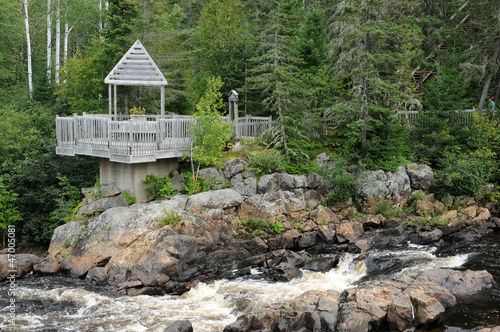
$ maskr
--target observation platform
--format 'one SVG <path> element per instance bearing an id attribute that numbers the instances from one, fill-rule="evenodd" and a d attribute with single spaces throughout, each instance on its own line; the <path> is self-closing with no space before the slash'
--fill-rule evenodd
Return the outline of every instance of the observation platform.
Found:
<path id="1" fill-rule="evenodd" d="M 112 162 L 131 164 L 155 162 L 159 159 L 178 158 L 189 153 L 192 140 L 189 128 L 197 123 L 190 116 L 172 115 L 141 115 L 137 116 L 119 115 L 108 115 L 84 114 L 70 117 L 56 117 L 56 154 L 69 156 L 82 155 L 105 158 Z M 272 117 L 256 117 L 246 116 L 238 119 L 238 123 L 232 125 L 237 138 L 255 139 L 271 128 L 272 122 Z M 227 117 L 223 121 L 230 121 Z"/>

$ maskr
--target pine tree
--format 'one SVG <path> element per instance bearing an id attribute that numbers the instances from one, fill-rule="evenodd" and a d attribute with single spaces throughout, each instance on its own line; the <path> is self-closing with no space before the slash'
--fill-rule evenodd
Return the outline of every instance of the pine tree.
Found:
<path id="1" fill-rule="evenodd" d="M 295 42 L 297 34 L 297 23 L 303 11 L 300 0 L 273 0 L 259 2 L 262 13 L 261 19 L 265 22 L 260 33 L 259 55 L 251 60 L 255 67 L 250 71 L 252 76 L 249 80 L 253 88 L 261 91 L 264 99 L 263 104 L 266 110 L 274 116 L 275 127 L 273 133 L 275 146 L 282 148 L 288 157 L 300 157 L 300 152 L 288 145 L 292 136 L 300 133 L 294 129 L 298 127 L 301 117 L 297 115 L 300 110 L 298 97 L 300 89 L 298 78 L 298 65 L 302 62 Z"/>
<path id="2" fill-rule="evenodd" d="M 419 104 L 412 94 L 410 78 L 412 57 L 420 43 L 420 33 L 414 17 L 415 9 L 419 6 L 416 1 L 388 1 L 371 0 L 367 1 L 351 0 L 337 3 L 332 9 L 329 30 L 329 45 L 335 61 L 332 66 L 333 72 L 348 87 L 348 91 L 337 105 L 336 109 L 339 117 L 348 113 L 346 125 L 352 131 L 348 136 L 357 135 L 361 159 L 371 163 L 376 160 L 376 165 L 370 164 L 367 166 L 391 169 L 403 161 L 405 149 L 398 143 L 403 129 L 395 119 L 394 111 L 401 108 L 406 108 Z M 382 153 L 373 154 L 377 151 L 385 151 Z"/>

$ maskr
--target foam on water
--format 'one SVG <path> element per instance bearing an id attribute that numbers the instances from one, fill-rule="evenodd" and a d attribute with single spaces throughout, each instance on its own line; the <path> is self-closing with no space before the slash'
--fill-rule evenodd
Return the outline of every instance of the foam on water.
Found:
<path id="1" fill-rule="evenodd" d="M 337 267 L 326 273 L 303 271 L 303 277 L 287 282 L 274 282 L 244 278 L 233 280 L 218 280 L 209 284 L 200 283 L 182 296 L 150 296 L 142 295 L 133 297 L 93 292 L 81 286 L 68 286 L 50 289 L 31 286 L 27 283 L 18 285 L 18 302 L 41 301 L 43 305 L 38 305 L 38 311 L 19 313 L 16 319 L 18 330 L 27 331 L 47 329 L 87 331 L 163 331 L 166 326 L 179 319 L 191 320 L 195 331 L 209 332 L 222 331 L 224 327 L 236 320 L 241 301 L 251 302 L 253 306 L 263 306 L 279 302 L 285 303 L 308 290 L 325 290 L 332 289 L 341 291 L 353 285 L 367 274 L 364 261 L 353 262 L 357 256 L 352 254 L 343 254 Z M 375 261 L 379 259 L 397 260 L 402 268 L 397 273 L 410 275 L 423 270 L 436 267 L 454 267 L 462 265 L 468 258 L 468 254 L 445 257 L 437 257 L 435 253 L 436 247 L 420 246 L 410 246 L 404 251 L 377 251 L 366 254 Z M 48 304 L 50 308 L 44 313 L 39 312 Z M 0 318 L 0 329 L 6 324 Z M 258 270 L 254 270 L 252 275 L 258 274 Z"/>

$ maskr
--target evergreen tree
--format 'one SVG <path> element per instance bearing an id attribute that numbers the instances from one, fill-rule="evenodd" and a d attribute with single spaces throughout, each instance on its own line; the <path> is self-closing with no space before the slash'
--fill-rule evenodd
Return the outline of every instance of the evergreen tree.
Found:
<path id="1" fill-rule="evenodd" d="M 295 42 L 297 35 L 297 24 L 304 11 L 299 0 L 272 0 L 259 2 L 264 24 L 260 33 L 259 55 L 251 60 L 255 66 L 251 71 L 252 75 L 250 81 L 253 88 L 261 91 L 264 99 L 263 104 L 266 110 L 273 115 L 275 123 L 273 135 L 276 146 L 282 148 L 288 157 L 299 157 L 300 151 L 288 145 L 293 137 L 300 137 L 300 130 L 296 130 L 301 123 L 300 108 L 298 97 L 300 89 L 298 78 L 298 65 L 302 62 Z"/>
<path id="2" fill-rule="evenodd" d="M 348 91 L 337 105 L 336 110 L 339 117 L 347 113 L 345 124 L 351 132 L 348 136 L 357 135 L 359 147 L 359 157 L 369 163 L 368 166 L 374 168 L 393 169 L 404 161 L 405 147 L 398 143 L 404 129 L 394 117 L 394 110 L 409 108 L 419 103 L 414 97 L 410 77 L 412 57 L 420 43 L 420 36 L 414 15 L 418 3 L 414 1 L 394 1 L 390 2 L 374 0 L 366 1 L 352 0 L 337 3 L 332 9 L 331 23 L 329 27 L 329 45 L 336 62 L 332 65 L 333 72 L 348 86 Z M 374 151 L 386 151 L 382 155 Z"/>

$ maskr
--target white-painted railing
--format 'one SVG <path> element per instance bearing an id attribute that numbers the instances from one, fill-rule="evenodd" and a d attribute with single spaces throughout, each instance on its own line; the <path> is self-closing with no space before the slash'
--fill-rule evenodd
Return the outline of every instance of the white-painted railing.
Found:
<path id="1" fill-rule="evenodd" d="M 246 116 L 238 119 L 238 123 L 233 125 L 233 129 L 235 133 L 237 138 L 254 139 L 262 136 L 266 132 L 270 130 L 272 126 L 272 117 L 258 117 Z"/>
<path id="2" fill-rule="evenodd" d="M 158 116 L 147 116 L 132 119 L 128 116 L 100 115 L 85 114 L 81 116 L 75 115 L 71 117 L 56 117 L 56 132 L 57 142 L 56 153 L 63 155 L 71 155 L 80 154 L 108 158 L 113 161 L 129 163 L 154 161 L 158 158 L 164 158 L 179 157 L 188 152 L 192 141 L 190 127 L 196 123 L 190 116 L 169 115 L 164 117 Z M 272 127 L 272 118 L 244 117 L 234 128 L 240 133 L 239 137 L 256 138 Z"/>

